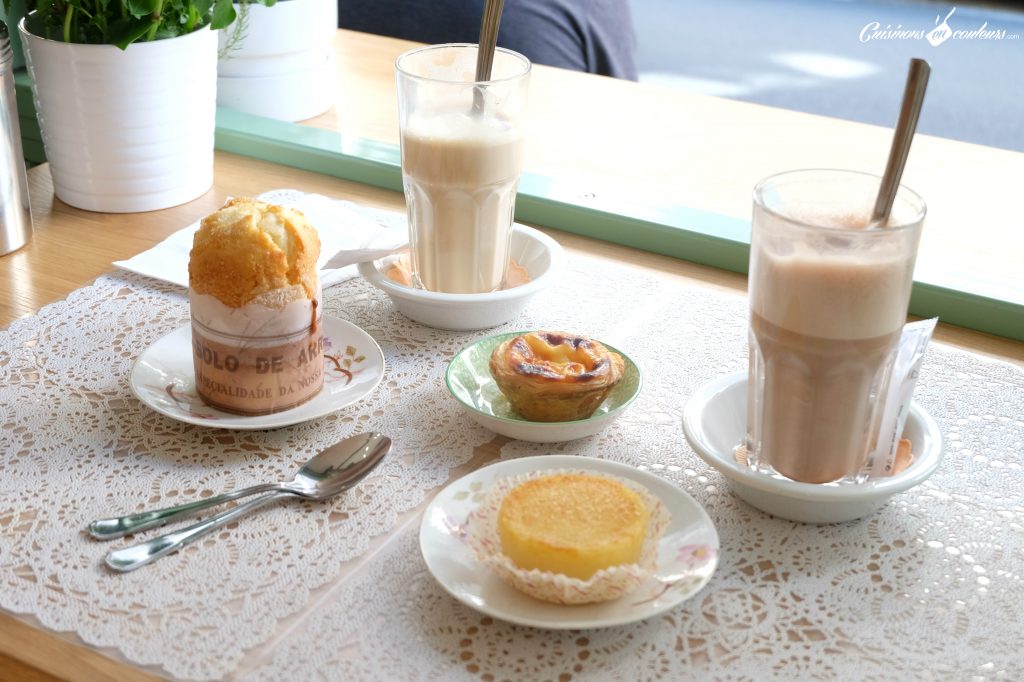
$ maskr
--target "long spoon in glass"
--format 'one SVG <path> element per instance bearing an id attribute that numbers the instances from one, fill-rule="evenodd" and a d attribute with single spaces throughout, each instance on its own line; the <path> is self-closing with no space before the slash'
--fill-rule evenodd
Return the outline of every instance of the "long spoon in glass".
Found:
<path id="1" fill-rule="evenodd" d="M 915 58 L 911 60 L 902 102 L 885 170 L 880 184 L 879 191 L 868 228 L 884 227 L 888 221 L 900 183 L 920 115 L 931 69 L 925 60 Z"/>
<path id="2" fill-rule="evenodd" d="M 484 89 L 480 84 L 490 80 L 504 0 L 486 0 L 482 19 L 478 46 L 475 79 L 476 85 L 473 91 L 473 114 L 482 114 L 484 107 Z"/>

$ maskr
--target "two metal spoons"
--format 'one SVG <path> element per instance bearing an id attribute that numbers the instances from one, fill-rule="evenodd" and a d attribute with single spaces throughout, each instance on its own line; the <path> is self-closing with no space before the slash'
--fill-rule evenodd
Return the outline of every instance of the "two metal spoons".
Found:
<path id="1" fill-rule="evenodd" d="M 89 533 L 96 539 L 112 539 L 162 525 L 170 521 L 191 515 L 201 510 L 250 495 L 268 493 L 250 502 L 243 504 L 184 529 L 138 544 L 112 551 L 105 561 L 112 569 L 124 572 L 136 569 L 187 545 L 249 512 L 265 505 L 284 495 L 295 495 L 308 499 L 323 500 L 351 488 L 371 472 L 390 450 L 392 441 L 378 432 L 353 436 L 329 447 L 308 461 L 296 474 L 292 481 L 261 485 L 195 502 L 159 510 L 94 521 L 88 527 Z"/>

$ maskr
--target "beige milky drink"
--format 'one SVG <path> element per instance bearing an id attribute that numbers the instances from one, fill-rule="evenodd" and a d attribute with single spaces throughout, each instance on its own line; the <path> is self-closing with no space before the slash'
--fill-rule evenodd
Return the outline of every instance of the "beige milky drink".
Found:
<path id="1" fill-rule="evenodd" d="M 924 212 L 923 202 L 909 191 L 901 188 L 888 228 L 865 229 L 879 180 L 874 176 L 838 171 L 798 171 L 768 178 L 756 187 L 749 278 L 751 316 L 747 446 L 751 466 L 799 481 L 821 483 L 859 475 L 877 438 L 881 389 L 885 384 L 907 311 L 914 263 Z"/>
<path id="2" fill-rule="evenodd" d="M 422 287 L 432 291 L 455 293 L 487 292 L 502 288 L 508 263 L 512 218 L 522 155 L 522 139 L 517 129 L 501 117 L 487 114 L 477 115 L 463 109 L 441 114 L 411 118 L 402 135 L 403 172 L 410 224 L 412 267 Z"/>
<path id="3" fill-rule="evenodd" d="M 530 64 L 522 55 L 498 48 L 490 81 L 474 83 L 476 45 L 450 44 L 417 49 L 398 57 L 397 66 L 403 177 L 408 213 L 413 284 L 432 291 L 461 294 L 490 292 L 503 287 L 508 264 L 516 191 L 522 163 L 522 126 Z"/>

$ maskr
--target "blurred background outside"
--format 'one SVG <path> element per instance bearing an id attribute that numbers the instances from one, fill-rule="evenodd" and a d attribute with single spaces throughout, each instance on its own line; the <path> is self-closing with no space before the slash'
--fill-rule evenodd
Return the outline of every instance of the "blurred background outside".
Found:
<path id="1" fill-rule="evenodd" d="M 883 126 L 894 125 L 909 59 L 916 56 L 929 60 L 933 71 L 918 132 L 952 139 L 1024 152 L 1024 2 L 942 2 L 919 0 L 630 0 L 638 42 L 637 62 L 641 82 Z M 946 23 L 953 36 L 933 46 L 926 35 Z"/>

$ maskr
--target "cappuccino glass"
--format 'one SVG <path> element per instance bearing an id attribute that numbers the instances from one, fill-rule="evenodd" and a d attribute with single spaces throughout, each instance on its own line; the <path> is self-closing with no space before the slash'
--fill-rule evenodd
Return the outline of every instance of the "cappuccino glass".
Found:
<path id="1" fill-rule="evenodd" d="M 883 395 L 906 316 L 917 249 L 926 209 L 920 197 L 901 185 L 887 226 L 867 228 L 880 181 L 878 176 L 839 170 L 801 170 L 771 176 L 755 186 L 750 254 L 749 289 L 750 310 L 747 451 L 749 465 L 759 471 L 809 483 L 862 479 L 866 461 L 877 440 Z"/>
<path id="2" fill-rule="evenodd" d="M 503 288 L 508 264 L 516 193 L 522 164 L 524 120 L 531 63 L 522 55 L 499 47 L 495 52 L 491 80 L 479 82 L 474 80 L 478 46 L 471 44 L 447 44 L 420 48 L 401 55 L 396 61 L 403 182 L 408 214 L 411 262 L 414 286 L 436 292 L 455 293 L 485 293 Z"/>

